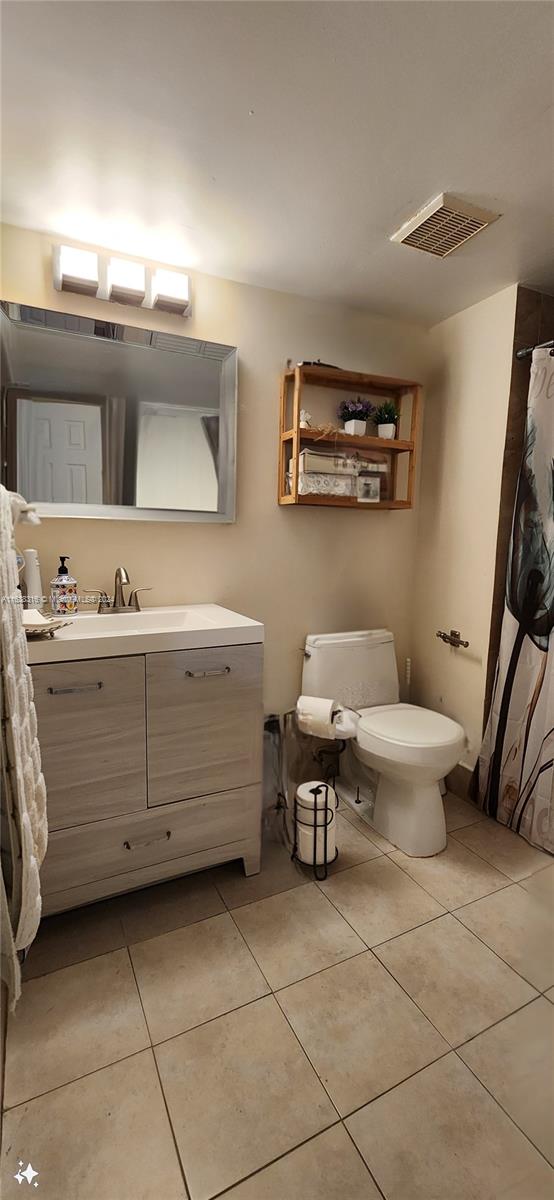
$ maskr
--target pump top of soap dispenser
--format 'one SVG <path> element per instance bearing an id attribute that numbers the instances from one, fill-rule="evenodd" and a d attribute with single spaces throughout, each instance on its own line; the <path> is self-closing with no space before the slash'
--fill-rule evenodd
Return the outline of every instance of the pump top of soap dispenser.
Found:
<path id="1" fill-rule="evenodd" d="M 69 575 L 69 568 L 65 565 L 67 560 L 68 561 L 70 556 L 64 555 L 60 557 L 60 562 L 58 570 L 58 575 Z"/>

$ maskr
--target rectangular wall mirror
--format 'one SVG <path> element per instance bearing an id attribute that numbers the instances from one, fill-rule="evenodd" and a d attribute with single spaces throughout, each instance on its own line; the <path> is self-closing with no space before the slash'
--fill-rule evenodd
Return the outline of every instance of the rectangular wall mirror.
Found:
<path id="1" fill-rule="evenodd" d="M 237 388 L 237 351 L 234 347 L 108 321 L 57 312 L 1 301 L 2 457 L 2 483 L 35 504 L 39 515 L 151 520 L 234 521 Z"/>

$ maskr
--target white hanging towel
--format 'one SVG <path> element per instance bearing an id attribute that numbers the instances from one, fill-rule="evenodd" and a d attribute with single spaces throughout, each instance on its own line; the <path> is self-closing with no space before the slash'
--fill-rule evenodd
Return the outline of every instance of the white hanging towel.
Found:
<path id="1" fill-rule="evenodd" d="M 11 889 L 9 899 L 2 904 L 2 977 L 7 984 L 12 1008 L 20 995 L 20 971 L 17 951 L 27 948 L 36 936 L 41 916 L 41 903 L 39 870 L 47 848 L 46 786 L 42 772 L 31 672 L 27 660 L 27 645 L 22 618 L 21 596 L 19 590 L 14 527 L 18 520 L 38 520 L 22 497 L 10 493 L 0 484 L 0 673 L 2 716 L 2 774 L 6 798 L 4 802 L 11 846 Z"/>

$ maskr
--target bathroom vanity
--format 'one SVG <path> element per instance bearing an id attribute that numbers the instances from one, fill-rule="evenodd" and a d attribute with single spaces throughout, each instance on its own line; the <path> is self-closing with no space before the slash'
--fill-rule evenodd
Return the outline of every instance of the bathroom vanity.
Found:
<path id="1" fill-rule="evenodd" d="M 263 625 L 212 604 L 100 615 L 79 615 L 52 639 L 29 642 L 43 768 L 48 791 L 49 845 L 41 873 L 44 913 L 49 914 L 230 860 L 242 858 L 247 876 L 260 869 L 263 710 L 262 701 Z"/>

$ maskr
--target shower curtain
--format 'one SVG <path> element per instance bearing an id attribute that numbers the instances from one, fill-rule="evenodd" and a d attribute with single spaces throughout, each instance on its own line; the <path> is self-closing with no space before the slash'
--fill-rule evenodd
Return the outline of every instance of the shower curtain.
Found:
<path id="1" fill-rule="evenodd" d="M 544 348 L 533 352 L 528 400 L 525 446 L 518 480 L 507 571 L 505 605 L 498 662 L 492 704 L 476 774 L 480 805 L 490 816 L 524 836 L 532 844 L 554 854 L 554 682 L 552 628 L 554 621 L 554 353 Z"/>

